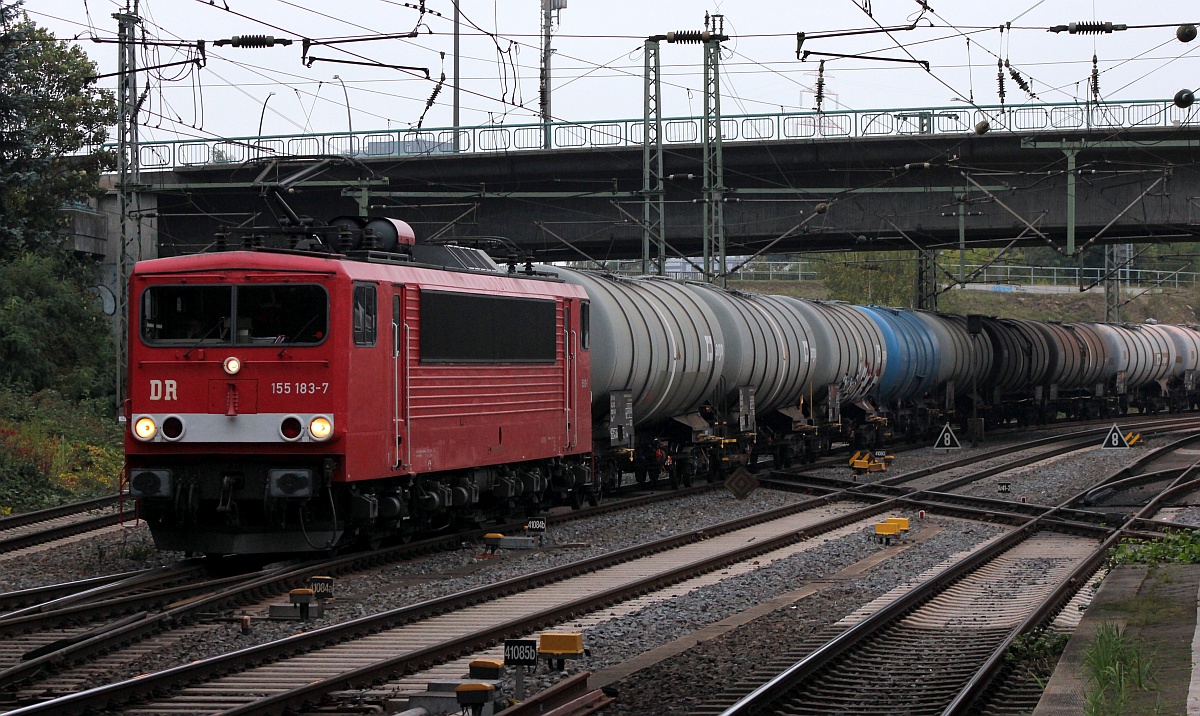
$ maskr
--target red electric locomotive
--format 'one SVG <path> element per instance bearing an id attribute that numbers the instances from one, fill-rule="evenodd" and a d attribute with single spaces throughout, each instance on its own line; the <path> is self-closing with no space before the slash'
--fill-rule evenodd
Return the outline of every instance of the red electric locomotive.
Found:
<path id="1" fill-rule="evenodd" d="M 127 468 L 129 484 L 159 548 L 211 554 L 319 551 L 539 509 L 547 501 L 579 502 L 597 498 L 590 457 L 592 435 L 587 295 L 581 288 L 532 271 L 503 270 L 481 252 L 455 247 L 425 247 L 427 260 L 366 251 L 353 260 L 341 254 L 265 249 L 228 251 L 149 260 L 136 264 L 130 283 Z"/>

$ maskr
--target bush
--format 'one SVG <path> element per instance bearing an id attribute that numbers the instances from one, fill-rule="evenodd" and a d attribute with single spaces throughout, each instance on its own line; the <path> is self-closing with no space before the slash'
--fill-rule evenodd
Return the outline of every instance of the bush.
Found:
<path id="1" fill-rule="evenodd" d="M 1200 564 L 1200 529 L 1183 532 L 1175 532 L 1157 540 L 1125 539 L 1115 548 L 1110 556 L 1114 564 L 1147 564 L 1151 565 L 1172 564 Z"/>
<path id="2" fill-rule="evenodd" d="M 98 404 L 90 403 L 73 403 L 50 391 L 31 395 L 9 388 L 0 388 L 0 514 L 38 509 L 81 499 L 115 493 L 118 487 L 123 457 L 120 429 Z"/>

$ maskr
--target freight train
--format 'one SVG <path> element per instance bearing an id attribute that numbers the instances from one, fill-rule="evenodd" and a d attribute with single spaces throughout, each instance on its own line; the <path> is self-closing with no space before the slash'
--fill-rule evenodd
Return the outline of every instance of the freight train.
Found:
<path id="1" fill-rule="evenodd" d="M 336 234 L 269 248 L 253 237 L 205 252 L 136 263 L 130 280 L 126 479 L 159 548 L 214 555 L 317 552 L 535 513 L 549 504 L 594 502 L 620 482 L 667 480 L 677 484 L 722 477 L 740 465 L 788 465 L 827 452 L 836 444 L 876 447 L 895 435 L 917 436 L 973 416 L 993 424 L 1195 408 L 1200 330 L 1183 326 L 1040 322 L 934 313 L 739 292 L 704 284 L 494 260 L 479 248 L 417 243 L 408 225 L 391 219 L 338 225 Z"/>

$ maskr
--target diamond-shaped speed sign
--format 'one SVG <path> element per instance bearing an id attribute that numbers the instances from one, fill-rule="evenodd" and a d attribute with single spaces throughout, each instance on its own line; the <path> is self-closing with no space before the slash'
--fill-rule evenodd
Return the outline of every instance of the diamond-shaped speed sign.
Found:
<path id="1" fill-rule="evenodd" d="M 724 484 L 725 488 L 734 496 L 739 500 L 744 499 L 759 487 L 759 481 L 744 467 L 740 467 L 729 475 Z"/>

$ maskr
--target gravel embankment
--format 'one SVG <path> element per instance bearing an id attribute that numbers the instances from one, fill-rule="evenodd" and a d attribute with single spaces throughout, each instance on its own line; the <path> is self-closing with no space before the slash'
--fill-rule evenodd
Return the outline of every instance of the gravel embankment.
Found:
<path id="1" fill-rule="evenodd" d="M 184 556 L 178 552 L 160 552 L 155 549 L 149 532 L 143 523 L 136 527 L 110 529 L 100 533 L 69 538 L 58 544 L 40 546 L 0 556 L 0 591 L 14 591 L 81 579 L 132 571 L 175 562 Z"/>

